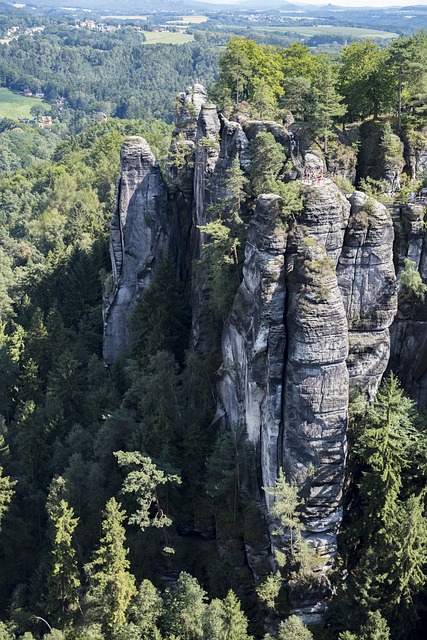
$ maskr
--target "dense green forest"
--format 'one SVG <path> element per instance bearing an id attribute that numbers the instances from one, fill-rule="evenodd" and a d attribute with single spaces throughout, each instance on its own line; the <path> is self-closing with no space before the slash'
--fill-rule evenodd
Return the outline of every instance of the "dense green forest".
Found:
<path id="1" fill-rule="evenodd" d="M 273 640 L 361 640 L 414 638 L 424 624 L 427 575 L 426 465 L 427 424 L 392 373 L 385 378 L 375 401 L 368 406 L 357 397 L 352 404 L 345 518 L 326 627 L 309 629 L 290 613 L 288 588 L 310 589 L 313 583 L 312 554 L 303 537 L 302 502 L 281 473 L 273 491 L 279 535 L 291 530 L 291 546 L 278 542 L 277 570 L 256 583 L 245 559 L 243 536 L 256 542 L 264 537 L 264 517 L 257 504 L 238 492 L 248 444 L 243 433 L 238 442 L 215 424 L 215 386 L 220 365 L 218 341 L 233 296 L 249 217 L 259 194 L 278 193 L 283 199 L 283 224 L 288 224 L 302 206 L 299 189 L 280 180 L 287 166 L 283 150 L 269 133 L 259 134 L 249 147 L 250 163 L 245 175 L 236 165 L 228 176 L 230 197 L 221 204 L 224 214 L 204 229 L 211 240 L 198 266 L 211 272 L 212 350 L 201 353 L 190 349 L 189 287 L 177 285 L 172 259 L 165 259 L 134 316 L 135 349 L 107 369 L 102 360 L 102 286 L 111 267 L 107 244 L 122 142 L 129 135 L 144 135 L 163 168 L 168 159 L 174 107 L 171 97 L 195 80 L 208 84 L 222 113 L 289 122 L 293 117 L 327 155 L 357 153 L 361 138 L 351 137 L 353 122 L 366 120 L 379 128 L 382 159 L 392 164 L 401 151 L 401 137 L 427 146 L 426 78 L 427 36 L 422 31 L 384 47 L 366 41 L 345 46 L 338 56 L 314 55 L 302 44 L 274 48 L 236 36 L 221 53 L 205 39 L 174 49 L 172 45 L 143 46 L 140 34 L 130 31 L 98 35 L 51 28 L 31 38 L 19 38 L 0 50 L 0 85 L 16 90 L 43 91 L 59 121 L 50 131 L 9 121 L 0 122 L 0 562 L 0 632 L 2 639 L 93 640 Z M 388 199 L 384 183 L 377 175 L 360 177 L 359 183 L 372 196 Z M 426 289 L 408 269 L 406 287 L 423 299 Z M 422 186 L 422 179 L 407 175 L 399 197 Z M 99 110 L 112 117 L 95 125 L 92 114 Z M 62 114 L 56 101 L 66 99 Z"/>

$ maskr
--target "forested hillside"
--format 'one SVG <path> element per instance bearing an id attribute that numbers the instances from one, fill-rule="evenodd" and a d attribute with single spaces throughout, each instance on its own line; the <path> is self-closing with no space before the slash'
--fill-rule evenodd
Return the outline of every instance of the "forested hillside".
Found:
<path id="1" fill-rule="evenodd" d="M 358 640 L 423 638 L 427 584 L 426 457 L 427 347 L 425 192 L 427 185 L 427 37 L 423 30 L 384 47 L 368 41 L 351 43 L 336 56 L 314 54 L 300 42 L 282 49 L 235 36 L 221 52 L 207 40 L 178 47 L 144 44 L 142 33 L 129 30 L 97 35 L 51 26 L 33 37 L 16 38 L 0 49 L 0 84 L 10 89 L 45 93 L 54 121 L 45 129 L 37 112 L 30 123 L 0 121 L 0 632 L 4 640 L 275 640 Z M 99 111 L 108 119 L 95 124 Z"/>

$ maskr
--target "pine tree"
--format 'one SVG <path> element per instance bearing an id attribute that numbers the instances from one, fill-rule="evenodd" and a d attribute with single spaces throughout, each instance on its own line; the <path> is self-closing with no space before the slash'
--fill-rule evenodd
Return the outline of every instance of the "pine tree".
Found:
<path id="1" fill-rule="evenodd" d="M 310 116 L 310 120 L 316 134 L 323 139 L 324 153 L 328 154 L 328 142 L 334 119 L 344 115 L 346 111 L 346 106 L 342 103 L 342 99 L 337 90 L 337 70 L 328 56 L 323 56 L 319 61 L 319 74 L 313 89 L 314 104 Z"/>
<path id="2" fill-rule="evenodd" d="M 4 467 L 0 466 L 0 531 L 1 529 L 1 522 L 5 514 L 8 510 L 12 499 L 15 492 L 14 488 L 16 484 L 16 481 L 12 481 L 9 476 L 3 475 L 3 468 Z M 3 436 L 0 436 L 0 448 L 4 441 Z"/>
<path id="3" fill-rule="evenodd" d="M 73 538 L 75 529 L 78 523 L 78 519 L 74 517 L 73 509 L 68 504 L 64 498 L 66 492 L 64 478 L 58 477 L 52 481 L 46 506 L 50 522 L 52 539 L 51 558 L 51 567 L 48 582 L 48 607 L 51 618 L 58 623 L 62 630 L 70 623 L 79 606 L 78 590 L 80 582 L 76 558 L 76 552 L 73 546 Z"/>
<path id="4" fill-rule="evenodd" d="M 114 453 L 118 461 L 119 466 L 130 469 L 123 483 L 122 492 L 134 494 L 138 507 L 137 511 L 129 517 L 129 524 L 136 524 L 143 530 L 149 526 L 160 527 L 169 526 L 172 522 L 167 513 L 167 494 L 163 505 L 160 501 L 159 488 L 168 484 L 182 484 L 178 475 L 166 473 L 155 465 L 150 458 L 138 452 L 128 452 L 118 451 Z"/>
<path id="5" fill-rule="evenodd" d="M 230 589 L 227 595 L 222 602 L 222 615 L 224 623 L 224 640 L 250 640 L 247 631 L 248 621 L 241 609 L 240 603 L 233 591 Z"/>
<path id="6" fill-rule="evenodd" d="M 150 581 L 145 578 L 142 582 L 135 597 L 132 602 L 129 612 L 129 616 L 138 627 L 142 635 L 143 640 L 151 640 L 156 631 L 158 632 L 157 623 L 163 612 L 163 601 L 161 596 L 158 591 Z"/>
<path id="7" fill-rule="evenodd" d="M 86 599 L 88 610 L 89 618 L 100 623 L 104 632 L 109 635 L 126 622 L 126 616 L 131 600 L 137 593 L 134 576 L 129 572 L 130 563 L 127 558 L 128 550 L 124 547 L 125 539 L 125 530 L 122 524 L 125 517 L 125 512 L 120 510 L 120 504 L 112 497 L 107 503 L 105 508 L 102 525 L 102 536 L 98 549 L 95 553 L 93 561 L 85 566 L 85 570 L 88 576 L 89 587 Z"/>
<path id="8" fill-rule="evenodd" d="M 278 175 L 284 164 L 286 157 L 281 145 L 275 141 L 274 136 L 268 132 L 259 132 L 250 144 L 250 149 L 251 164 L 249 170 L 251 181 L 251 187 L 255 196 L 259 196 L 263 193 L 276 193 L 276 182 Z"/>
<path id="9" fill-rule="evenodd" d="M 402 473 L 407 464 L 405 452 L 416 437 L 416 432 L 413 425 L 414 411 L 414 403 L 405 396 L 396 377 L 392 373 L 381 385 L 374 403 L 368 412 L 367 427 L 361 435 L 355 448 L 367 466 L 360 487 L 362 498 L 364 502 L 363 535 L 372 543 L 375 537 L 375 544 L 384 548 L 395 539 L 395 533 L 398 520 L 397 506 L 402 483 Z"/>
<path id="10" fill-rule="evenodd" d="M 178 637 L 184 640 L 202 640 L 203 636 L 203 621 L 206 608 L 206 593 L 200 586 L 197 580 L 186 572 L 181 572 L 175 587 L 166 589 L 164 614 L 162 622 L 162 627 L 169 635 Z"/>
<path id="11" fill-rule="evenodd" d="M 313 640 L 313 635 L 296 615 L 292 615 L 280 624 L 278 636 L 278 640 Z"/>

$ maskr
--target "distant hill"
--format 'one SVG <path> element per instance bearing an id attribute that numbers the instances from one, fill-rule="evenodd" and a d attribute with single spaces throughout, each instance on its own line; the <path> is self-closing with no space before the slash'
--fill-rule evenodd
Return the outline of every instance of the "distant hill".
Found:
<path id="1" fill-rule="evenodd" d="M 33 6 L 42 7 L 49 7 L 57 9 L 65 7 L 73 8 L 88 9 L 95 11 L 99 10 L 104 11 L 109 11 L 122 14 L 171 10 L 172 11 L 190 10 L 204 8 L 217 9 L 224 5 L 208 5 L 190 0 L 121 0 L 120 4 L 113 0 L 65 0 L 59 4 L 57 0 L 40 0 Z"/>

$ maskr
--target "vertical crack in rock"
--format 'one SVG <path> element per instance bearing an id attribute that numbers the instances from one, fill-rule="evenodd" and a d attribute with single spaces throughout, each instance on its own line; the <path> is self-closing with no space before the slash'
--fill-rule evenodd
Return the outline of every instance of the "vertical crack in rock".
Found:
<path id="1" fill-rule="evenodd" d="M 241 168 L 245 169 L 249 164 L 248 141 L 240 125 L 235 122 L 230 122 L 224 117 L 219 117 L 216 106 L 206 102 L 202 107 L 198 120 L 196 142 L 194 182 L 194 201 L 192 213 L 193 224 L 192 229 L 191 244 L 193 261 L 199 259 L 206 238 L 199 228 L 212 221 L 210 209 L 213 205 L 217 205 L 227 194 L 226 180 L 227 171 L 238 156 Z M 196 348 L 209 343 L 209 338 L 202 321 L 202 310 L 205 302 L 204 297 L 205 282 L 199 277 L 193 286 L 192 297 L 192 343 Z"/>
<path id="2" fill-rule="evenodd" d="M 312 186 L 303 186 L 304 207 L 297 221 L 289 231 L 282 217 L 280 197 L 268 194 L 259 197 L 248 230 L 243 275 L 222 339 L 223 362 L 218 387 L 219 405 L 225 424 L 235 435 L 244 430 L 251 445 L 242 488 L 247 497 L 268 509 L 270 499 L 263 495 L 262 487 L 274 486 L 280 465 L 305 500 L 305 534 L 323 561 L 319 570 L 322 586 L 307 593 L 294 606 L 308 620 L 323 611 L 328 585 L 326 574 L 336 553 L 336 536 L 341 520 L 341 501 L 346 453 L 349 387 L 373 397 L 389 362 L 390 348 L 389 328 L 396 314 L 397 288 L 393 257 L 393 224 L 385 207 L 357 191 L 347 200 L 328 178 Z M 243 169 L 249 167 L 248 141 L 261 127 L 268 128 L 286 145 L 289 137 L 284 128 L 273 123 L 229 122 L 209 103 L 201 85 L 178 96 L 178 114 L 165 181 L 145 139 L 133 136 L 124 143 L 121 156 L 122 172 L 117 188 L 110 243 L 113 272 L 104 289 L 104 359 L 108 365 L 133 342 L 128 322 L 165 251 L 172 250 L 181 279 L 189 275 L 206 239 L 199 228 L 212 220 L 210 208 L 226 196 L 227 171 L 237 156 Z M 398 314 L 392 329 L 394 355 L 399 361 L 407 388 L 427 397 L 427 338 L 420 354 L 418 335 L 427 328 L 425 305 L 416 305 L 401 294 Z M 413 208 L 402 209 L 394 214 L 401 233 L 395 248 L 399 270 L 406 255 L 412 260 L 426 283 L 427 279 L 427 250 L 421 219 Z M 192 345 L 200 349 L 209 344 L 208 330 L 203 321 L 206 283 L 192 274 Z M 245 540 L 251 570 L 257 575 L 256 555 Z M 305 162 L 320 170 L 321 161 L 313 154 L 305 152 Z M 265 560 L 268 542 L 257 556 Z"/>
<path id="3" fill-rule="evenodd" d="M 284 316 L 285 296 L 285 253 L 287 233 L 281 217 L 280 198 L 274 195 L 265 195 L 258 199 L 254 217 L 249 227 L 242 283 L 237 294 L 230 319 L 224 328 L 222 344 L 223 358 L 222 376 L 219 385 L 219 393 L 229 426 L 234 430 L 243 427 L 259 456 L 263 486 L 273 486 L 277 476 L 278 444 L 281 421 L 281 407 L 285 338 Z"/>

